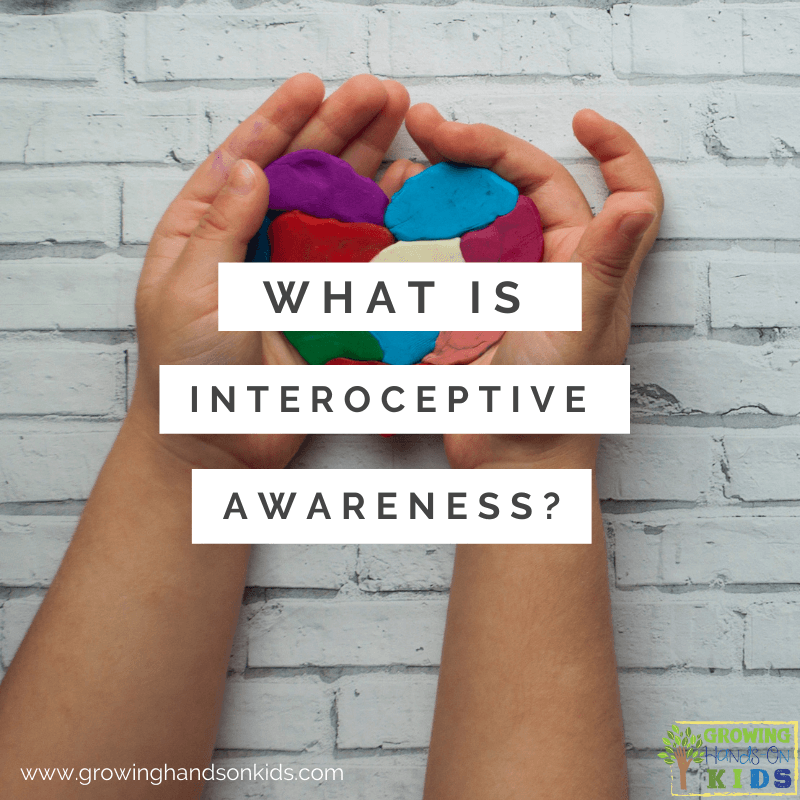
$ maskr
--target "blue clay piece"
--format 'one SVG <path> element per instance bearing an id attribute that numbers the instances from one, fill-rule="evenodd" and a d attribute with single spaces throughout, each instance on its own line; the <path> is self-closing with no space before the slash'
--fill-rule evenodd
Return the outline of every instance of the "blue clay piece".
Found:
<path id="1" fill-rule="evenodd" d="M 271 261 L 271 253 L 268 235 L 268 230 L 271 222 L 283 213 L 283 211 L 269 210 L 259 230 L 248 244 L 247 251 L 244 261 L 248 263 L 254 262 L 259 263 Z"/>
<path id="2" fill-rule="evenodd" d="M 386 210 L 384 223 L 398 240 L 408 241 L 452 239 L 472 230 L 483 228 L 491 224 L 497 217 L 510 213 L 517 203 L 519 193 L 515 186 L 501 178 L 488 169 L 445 162 L 441 162 L 406 180 L 403 186 L 393 197 Z"/>
<path id="3" fill-rule="evenodd" d="M 402 365 L 415 364 L 421 361 L 423 357 L 434 349 L 439 331 L 369 331 L 377 340 L 384 353 L 382 361 L 387 364 Z"/>
<path id="4" fill-rule="evenodd" d="M 373 181 L 357 173 L 349 163 L 323 151 L 306 149 L 293 152 L 279 158 L 264 169 L 270 185 L 270 204 L 274 209 L 297 210 L 318 218 L 333 219 L 343 222 L 364 222 L 382 225 L 385 210 L 389 200 L 381 188 Z"/>

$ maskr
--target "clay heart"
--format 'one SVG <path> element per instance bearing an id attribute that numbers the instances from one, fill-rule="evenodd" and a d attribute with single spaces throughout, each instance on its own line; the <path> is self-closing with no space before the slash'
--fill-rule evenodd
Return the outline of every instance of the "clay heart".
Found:
<path id="1" fill-rule="evenodd" d="M 539 212 L 531 199 L 520 195 L 514 186 L 487 169 L 442 162 L 407 180 L 390 202 L 377 183 L 357 174 L 347 162 L 319 150 L 299 150 L 281 157 L 264 169 L 270 184 L 270 210 L 248 249 L 246 261 L 457 262 L 540 261 L 544 247 Z M 485 332 L 420 331 L 400 332 L 358 331 L 298 331 L 284 333 L 308 363 L 458 364 L 470 362 L 502 337 L 503 331 Z"/>

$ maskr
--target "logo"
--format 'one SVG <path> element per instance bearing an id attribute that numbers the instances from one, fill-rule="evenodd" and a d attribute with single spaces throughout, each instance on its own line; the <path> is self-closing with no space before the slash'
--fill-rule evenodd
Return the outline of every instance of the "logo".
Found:
<path id="1" fill-rule="evenodd" d="M 668 731 L 668 737 L 662 738 L 666 749 L 658 754 L 666 763 L 671 765 L 677 763 L 679 769 L 681 790 L 687 791 L 687 773 L 689 765 L 694 761 L 699 764 L 703 762 L 700 756 L 700 749 L 703 743 L 700 735 L 692 733 L 689 726 L 682 734 L 677 724 L 673 724 L 672 729 Z"/>
<path id="2" fill-rule="evenodd" d="M 671 768 L 671 795 L 698 795 L 697 783 L 688 789 L 690 771 L 694 765 L 698 772 L 694 779 L 699 782 L 699 792 L 704 796 L 780 796 L 797 795 L 798 753 L 798 721 L 677 721 L 662 739 L 665 748 L 657 755 Z"/>

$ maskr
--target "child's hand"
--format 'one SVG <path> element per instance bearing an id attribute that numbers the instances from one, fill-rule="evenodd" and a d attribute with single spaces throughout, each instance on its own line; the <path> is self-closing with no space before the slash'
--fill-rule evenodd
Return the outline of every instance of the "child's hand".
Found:
<path id="1" fill-rule="evenodd" d="M 280 332 L 219 332 L 217 322 L 217 263 L 244 261 L 247 244 L 259 229 L 268 207 L 268 184 L 262 169 L 284 153 L 306 148 L 323 150 L 347 160 L 359 174 L 373 178 L 408 109 L 408 93 L 400 84 L 365 75 L 352 78 L 323 102 L 324 86 L 319 78 L 304 73 L 287 80 L 253 115 L 243 122 L 198 168 L 159 221 L 147 252 L 136 299 L 137 325 L 140 349 L 138 375 L 129 417 L 151 434 L 157 433 L 159 365 L 168 364 L 303 364 L 303 360 Z M 189 437 L 163 436 L 159 441 L 183 458 L 208 466 L 284 467 L 302 442 L 302 435 L 222 435 Z M 409 162 L 397 162 L 380 185 L 389 194 L 399 186 Z"/>
<path id="2" fill-rule="evenodd" d="M 593 217 L 589 204 L 567 169 L 532 145 L 488 125 L 448 122 L 428 103 L 411 107 L 405 123 L 409 132 L 432 163 L 448 160 L 490 168 L 536 202 L 544 226 L 544 262 L 583 262 L 583 319 L 581 332 L 507 332 L 501 341 L 474 362 L 500 364 L 618 364 L 623 361 L 629 338 L 632 294 L 639 266 L 656 238 L 663 206 L 660 183 L 648 159 L 630 134 L 618 125 L 589 110 L 579 111 L 572 123 L 576 137 L 600 163 L 601 170 L 611 193 L 599 214 Z M 453 467 L 524 466 L 558 461 L 561 465 L 592 466 L 598 438 L 593 436 L 521 436 L 453 435 L 445 437 L 448 457 Z"/>

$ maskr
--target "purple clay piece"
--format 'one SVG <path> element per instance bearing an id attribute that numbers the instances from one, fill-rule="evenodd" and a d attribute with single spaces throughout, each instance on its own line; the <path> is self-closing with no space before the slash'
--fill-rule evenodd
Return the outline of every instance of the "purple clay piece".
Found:
<path id="1" fill-rule="evenodd" d="M 373 181 L 360 175 L 345 161 L 322 151 L 306 149 L 293 152 L 281 157 L 267 166 L 264 170 L 270 185 L 269 206 L 273 209 L 298 210 L 320 219 L 333 219 L 343 222 L 365 222 L 383 226 L 385 209 L 389 201 L 382 189 Z"/>
<path id="2" fill-rule="evenodd" d="M 521 194 L 515 207 L 510 213 L 497 217 L 488 227 L 463 234 L 460 244 L 462 255 L 466 262 L 538 262 L 542 259 L 544 244 L 542 227 L 539 212 L 533 200 Z"/>

